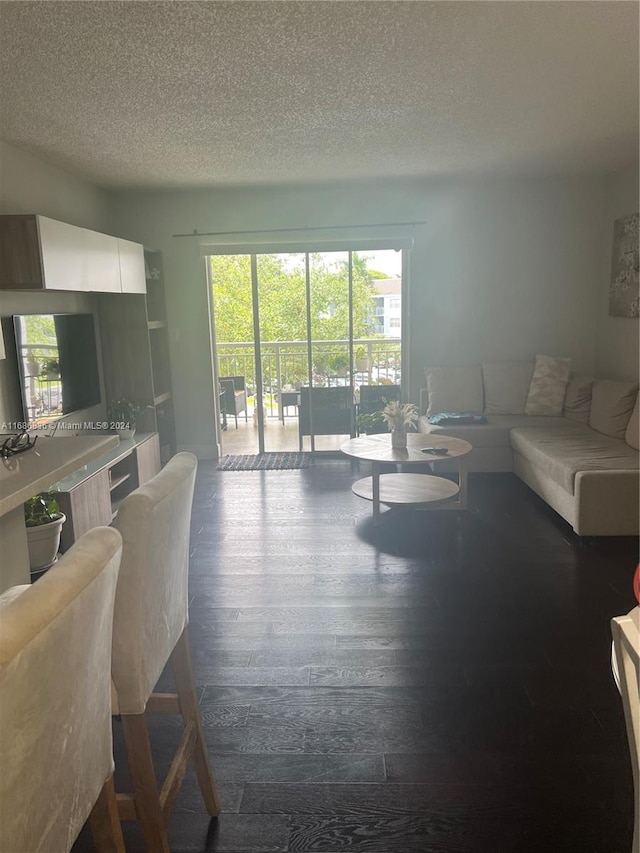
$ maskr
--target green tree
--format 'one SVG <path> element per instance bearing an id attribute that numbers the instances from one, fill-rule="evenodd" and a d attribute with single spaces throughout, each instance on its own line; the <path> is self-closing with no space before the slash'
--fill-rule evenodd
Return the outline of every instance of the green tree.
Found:
<path id="1" fill-rule="evenodd" d="M 40 363 L 45 359 L 58 359 L 57 340 L 53 315 L 27 315 L 21 319 L 23 331 L 23 349 L 28 348 L 29 360 Z"/>
<path id="2" fill-rule="evenodd" d="M 258 256 L 259 310 L 261 337 L 263 341 L 306 340 L 306 320 L 307 316 L 304 254 L 288 255 L 265 254 Z M 216 335 L 218 342 L 253 341 L 252 297 L 250 255 L 211 257 Z M 346 253 L 318 253 L 310 256 L 311 309 L 312 335 L 314 339 L 346 339 L 348 335 L 348 263 Z M 368 320 L 373 306 L 374 293 L 364 257 L 353 253 L 353 311 L 354 337 L 363 337 L 369 334 Z"/>

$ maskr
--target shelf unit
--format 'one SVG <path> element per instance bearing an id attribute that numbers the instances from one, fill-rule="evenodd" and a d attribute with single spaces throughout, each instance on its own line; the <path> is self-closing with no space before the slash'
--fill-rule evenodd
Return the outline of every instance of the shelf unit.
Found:
<path id="1" fill-rule="evenodd" d="M 153 377 L 153 402 L 156 418 L 156 425 L 160 438 L 160 452 L 163 465 L 176 451 L 172 384 L 163 268 L 161 252 L 145 248 L 145 272 L 147 291 L 147 328 L 151 357 Z"/>
<path id="2" fill-rule="evenodd" d="M 90 463 L 54 485 L 53 489 L 59 491 L 59 501 L 61 509 L 68 518 L 62 528 L 61 545 L 63 551 L 67 550 L 78 538 L 93 527 L 110 524 L 117 514 L 119 505 L 126 496 L 152 478 L 161 468 L 158 434 L 154 433 L 136 434 L 133 439 L 121 440 L 117 447 L 98 457 Z"/>
<path id="3" fill-rule="evenodd" d="M 161 252 L 145 249 L 144 256 L 147 294 L 100 294 L 98 299 L 105 385 L 107 400 L 127 399 L 147 408 L 138 419 L 138 428 L 149 432 L 157 431 L 159 435 L 161 460 L 163 465 L 176 451 L 174 411 L 163 273 Z"/>
<path id="4" fill-rule="evenodd" d="M 111 493 L 118 488 L 121 484 L 130 478 L 131 474 L 130 472 L 126 472 L 126 473 L 115 476 L 111 475 L 109 479 L 109 487 Z"/>

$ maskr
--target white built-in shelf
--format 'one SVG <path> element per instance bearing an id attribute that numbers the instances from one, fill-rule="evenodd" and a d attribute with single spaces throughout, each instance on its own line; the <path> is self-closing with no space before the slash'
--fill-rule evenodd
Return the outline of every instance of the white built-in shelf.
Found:
<path id="1" fill-rule="evenodd" d="M 148 320 L 148 330 L 158 329 L 162 329 L 166 328 L 166 321 L 162 320 Z"/>
<path id="2" fill-rule="evenodd" d="M 154 396 L 154 405 L 157 406 L 166 401 L 170 399 L 172 395 L 171 392 L 167 391 Z"/>
<path id="3" fill-rule="evenodd" d="M 119 476 L 114 477 L 110 483 L 110 491 L 114 491 L 117 487 L 130 478 L 131 474 L 129 473 L 125 473 Z"/>
<path id="4" fill-rule="evenodd" d="M 129 456 L 132 452 L 137 450 L 139 445 L 151 439 L 154 433 L 143 433 L 137 432 L 133 439 L 120 439 L 115 435 L 102 436 L 103 440 L 110 439 L 110 443 L 104 446 L 109 448 L 107 452 L 103 452 L 100 456 L 68 476 L 55 483 L 51 488 L 58 491 L 70 491 L 101 470 L 113 468 L 117 463 Z M 57 437 L 52 441 L 59 441 Z"/>

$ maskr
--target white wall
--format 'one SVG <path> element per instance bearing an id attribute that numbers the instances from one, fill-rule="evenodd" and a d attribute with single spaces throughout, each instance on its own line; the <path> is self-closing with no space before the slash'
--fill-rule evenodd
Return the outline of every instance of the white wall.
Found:
<path id="1" fill-rule="evenodd" d="M 78 177 L 0 141 L 0 213 L 37 213 L 132 239 L 162 250 L 164 254 L 179 444 L 205 454 L 214 450 L 212 376 L 209 343 L 208 299 L 197 239 L 172 237 L 179 233 L 351 225 L 362 223 L 425 222 L 415 228 L 409 295 L 410 394 L 416 398 L 424 365 L 497 359 L 529 359 L 538 352 L 570 356 L 575 369 L 615 377 L 637 377 L 638 321 L 608 317 L 607 299 L 613 219 L 637 209 L 638 166 L 607 178 L 494 180 L 387 180 L 334 185 L 228 188 L 210 190 L 105 192 Z M 25 311 L 92 310 L 91 296 L 75 294 L 0 294 L 0 315 Z M 16 418 L 15 400 L 7 400 L 6 362 L 0 362 L 0 418 Z"/>
<path id="2" fill-rule="evenodd" d="M 612 250 L 614 221 L 624 215 L 639 212 L 639 170 L 636 164 L 626 170 L 610 175 L 605 179 L 605 211 L 603 220 L 601 282 L 601 290 L 598 305 L 598 324 L 596 366 L 597 375 L 606 378 L 629 379 L 638 381 L 639 371 L 639 328 L 640 324 L 638 319 L 609 316 L 609 290 L 611 279 Z"/>
<path id="3" fill-rule="evenodd" d="M 179 446 L 203 451 L 214 448 L 212 378 L 209 354 L 208 305 L 202 261 L 198 255 L 198 238 L 174 238 L 175 234 L 202 232 L 425 221 L 415 229 L 409 296 L 410 394 L 416 400 L 424 364 L 475 362 L 494 359 L 530 359 L 537 353 L 572 357 L 575 369 L 592 373 L 595 367 L 595 347 L 599 299 L 604 201 L 604 180 L 598 178 L 467 181 L 391 180 L 351 184 L 217 189 L 209 191 L 121 192 L 112 194 L 112 231 L 164 251 Z"/>
<path id="4" fill-rule="evenodd" d="M 0 141 L 0 214 L 40 214 L 79 226 L 106 232 L 108 221 L 108 210 L 106 196 L 102 190 L 75 175 L 58 168 L 37 157 L 4 142 Z"/>
<path id="5" fill-rule="evenodd" d="M 0 141 L 0 214 L 40 214 L 83 227 L 106 231 L 108 227 L 107 200 L 104 192 L 91 184 L 32 155 Z M 36 293 L 0 292 L 0 316 L 6 318 L 18 313 L 92 312 L 94 301 L 89 294 L 63 293 Z M 4 431 L 1 424 L 21 419 L 21 409 L 17 379 L 17 367 L 9 347 L 6 360 L 0 360 L 0 432 Z"/>

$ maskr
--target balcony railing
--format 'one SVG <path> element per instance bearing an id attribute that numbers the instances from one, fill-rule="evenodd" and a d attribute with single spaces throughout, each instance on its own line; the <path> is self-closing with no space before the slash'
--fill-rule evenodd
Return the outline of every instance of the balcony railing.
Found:
<path id="1" fill-rule="evenodd" d="M 281 414 L 279 392 L 295 389 L 309 384 L 310 375 L 307 343 L 298 341 L 261 342 L 262 391 L 268 415 L 275 417 Z M 399 384 L 401 377 L 401 338 L 374 339 L 354 339 L 353 344 L 353 383 L 356 388 L 362 384 L 388 383 Z M 349 383 L 349 342 L 345 340 L 328 340 L 312 342 L 312 381 L 314 386 L 344 385 Z M 240 375 L 245 377 L 249 397 L 253 399 L 256 389 L 256 377 L 254 348 L 251 342 L 232 343 L 224 342 L 216 346 L 220 377 Z"/>

